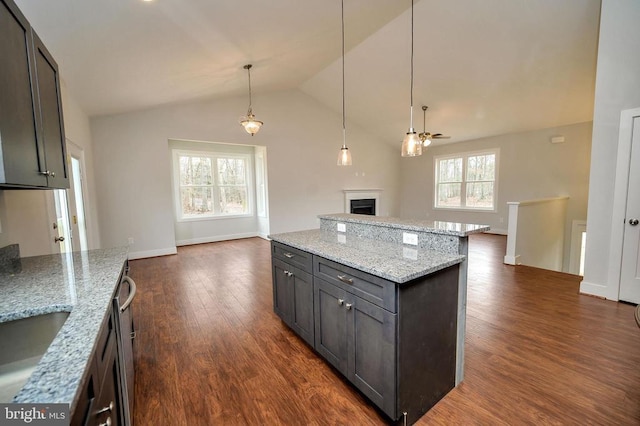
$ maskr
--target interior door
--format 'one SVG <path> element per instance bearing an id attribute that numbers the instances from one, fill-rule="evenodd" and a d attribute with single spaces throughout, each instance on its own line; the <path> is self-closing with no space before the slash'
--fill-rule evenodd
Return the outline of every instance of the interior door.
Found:
<path id="1" fill-rule="evenodd" d="M 72 142 L 67 140 L 69 178 L 70 187 L 68 193 L 69 220 L 72 234 L 73 235 L 72 244 L 73 251 L 88 250 L 86 224 L 85 207 L 84 162 L 84 155 L 83 150 Z"/>
<path id="2" fill-rule="evenodd" d="M 630 302 L 636 303 L 640 303 L 640 115 L 633 118 L 633 125 L 631 149 L 629 164 L 629 178 L 627 190 L 627 198 L 623 241 L 620 283 L 619 299 Z"/>

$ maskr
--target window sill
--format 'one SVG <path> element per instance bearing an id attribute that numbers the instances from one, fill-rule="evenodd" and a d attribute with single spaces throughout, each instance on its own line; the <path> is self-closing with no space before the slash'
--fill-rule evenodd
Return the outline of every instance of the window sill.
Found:
<path id="1" fill-rule="evenodd" d="M 497 209 L 493 208 L 482 209 L 478 208 L 474 208 L 454 207 L 449 208 L 447 207 L 434 207 L 433 210 L 444 211 L 464 212 L 487 213 L 497 213 Z"/>
<path id="2" fill-rule="evenodd" d="M 210 216 L 190 217 L 186 217 L 178 218 L 176 222 L 189 222 L 208 221 L 212 220 L 231 219 L 252 218 L 255 216 L 251 213 L 247 214 L 243 214 L 237 215 L 239 214 L 221 215 Z"/>

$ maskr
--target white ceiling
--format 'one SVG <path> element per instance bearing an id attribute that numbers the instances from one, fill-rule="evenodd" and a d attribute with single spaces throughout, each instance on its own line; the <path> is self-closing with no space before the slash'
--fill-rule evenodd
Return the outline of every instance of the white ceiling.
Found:
<path id="1" fill-rule="evenodd" d="M 74 97 L 90 116 L 118 113 L 195 99 L 246 95 L 247 77 L 242 65 L 253 63 L 254 108 L 258 116 L 260 93 L 297 87 L 339 113 L 341 106 L 340 63 L 340 1 L 260 0 L 156 0 L 149 3 L 138 0 L 85 1 L 81 0 L 15 0 L 59 63 L 63 78 Z M 453 135 L 452 142 L 592 120 L 600 0 L 418 0 L 415 5 L 415 52 L 414 127 L 422 131 L 422 104 L 429 105 L 426 130 Z M 399 144 L 409 125 L 410 1 L 388 0 L 345 0 L 347 117 L 390 143 Z"/>

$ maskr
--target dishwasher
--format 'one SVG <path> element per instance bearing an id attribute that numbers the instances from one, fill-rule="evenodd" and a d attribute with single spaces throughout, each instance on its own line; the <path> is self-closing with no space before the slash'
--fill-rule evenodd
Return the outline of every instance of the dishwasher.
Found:
<path id="1" fill-rule="evenodd" d="M 119 349 L 118 351 L 122 396 L 122 417 L 126 426 L 132 425 L 131 417 L 134 403 L 134 373 L 133 342 L 135 335 L 134 323 L 132 314 L 131 305 L 136 293 L 136 286 L 134 280 L 126 275 L 129 269 L 127 264 L 124 275 L 121 280 L 118 292 L 114 300 L 114 305 L 115 311 L 118 321 L 116 321 L 117 333 L 119 337 L 118 345 Z"/>

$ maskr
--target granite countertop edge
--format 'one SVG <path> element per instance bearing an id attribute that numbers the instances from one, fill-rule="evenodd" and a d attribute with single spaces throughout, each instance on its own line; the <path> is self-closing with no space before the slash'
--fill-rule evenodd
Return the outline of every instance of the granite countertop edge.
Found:
<path id="1" fill-rule="evenodd" d="M 366 225 L 372 225 L 390 228 L 401 229 L 410 231 L 423 232 L 461 237 L 465 237 L 477 233 L 481 233 L 490 230 L 490 226 L 439 221 L 416 220 L 402 219 L 394 217 L 376 216 L 342 213 L 335 214 L 324 214 L 318 215 L 319 219 L 348 222 Z M 469 227 L 465 230 L 460 230 L 446 229 L 447 226 L 454 227 L 452 226 Z M 442 224 L 443 228 L 436 227 L 436 223 Z"/>
<path id="2" fill-rule="evenodd" d="M 77 403 L 81 387 L 86 379 L 87 366 L 96 347 L 101 327 L 112 306 L 112 302 L 123 266 L 128 256 L 126 247 L 119 247 L 66 254 L 47 255 L 19 259 L 23 269 L 15 273 L 0 274 L 0 290 L 7 294 L 9 299 L 0 303 L 0 322 L 4 322 L 56 312 L 69 312 L 69 315 L 25 384 L 13 399 L 13 403 L 68 403 L 72 413 Z"/>
<path id="3" fill-rule="evenodd" d="M 271 240 L 305 251 L 399 284 L 403 284 L 462 262 L 467 258 L 463 255 L 458 255 L 436 252 L 431 250 L 406 248 L 421 253 L 421 260 L 409 260 L 391 256 L 386 257 L 380 252 L 402 250 L 404 246 L 396 244 L 356 237 L 349 237 L 358 241 L 359 248 L 350 247 L 337 243 L 333 243 L 321 240 L 337 234 L 326 233 L 317 229 L 312 230 L 300 231 L 269 235 Z M 370 256 L 375 260 L 369 262 L 364 259 Z M 379 262 L 383 256 L 383 262 Z"/>

